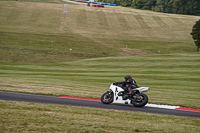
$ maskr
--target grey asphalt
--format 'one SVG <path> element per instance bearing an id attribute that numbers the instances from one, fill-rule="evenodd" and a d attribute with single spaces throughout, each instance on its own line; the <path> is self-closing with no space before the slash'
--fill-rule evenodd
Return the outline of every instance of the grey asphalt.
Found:
<path id="1" fill-rule="evenodd" d="M 0 91 L 0 98 L 1 100 L 14 101 L 18 101 L 31 102 L 38 103 L 53 104 L 68 105 L 77 106 L 81 106 L 97 108 L 106 109 L 121 110 L 128 111 L 141 112 L 159 114 L 163 114 L 180 116 L 197 117 L 199 117 L 200 119 L 200 112 L 185 111 L 179 110 L 166 109 L 150 107 L 144 107 L 140 108 L 129 105 L 117 104 L 111 103 L 113 104 L 102 104 L 102 103 L 98 101 L 80 100 L 76 99 L 62 98 L 47 96 L 36 95 L 19 93 L 5 92 Z"/>

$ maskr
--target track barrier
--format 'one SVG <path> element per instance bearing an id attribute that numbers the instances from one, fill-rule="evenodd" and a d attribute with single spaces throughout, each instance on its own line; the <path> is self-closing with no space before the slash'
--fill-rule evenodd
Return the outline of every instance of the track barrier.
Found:
<path id="1" fill-rule="evenodd" d="M 104 5 L 92 5 L 92 7 L 99 7 L 104 8 Z"/>

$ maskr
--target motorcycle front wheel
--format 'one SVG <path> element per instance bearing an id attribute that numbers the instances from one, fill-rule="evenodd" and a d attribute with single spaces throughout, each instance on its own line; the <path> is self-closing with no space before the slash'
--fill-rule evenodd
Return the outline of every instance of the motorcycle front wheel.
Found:
<path id="1" fill-rule="evenodd" d="M 113 95 L 113 93 L 108 91 L 109 92 L 104 93 L 101 97 L 101 102 L 104 104 L 109 104 L 113 102 L 114 93 Z"/>
<path id="2" fill-rule="evenodd" d="M 140 97 L 133 100 L 130 102 L 134 105 L 133 106 L 137 107 L 141 107 L 145 106 L 148 102 L 148 96 L 145 94 L 138 94 L 138 96 L 136 97 Z"/>

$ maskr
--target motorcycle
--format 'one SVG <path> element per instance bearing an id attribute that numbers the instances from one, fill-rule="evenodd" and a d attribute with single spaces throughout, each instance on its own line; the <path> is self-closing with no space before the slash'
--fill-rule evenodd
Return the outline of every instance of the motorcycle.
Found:
<path id="1" fill-rule="evenodd" d="M 129 104 L 133 104 L 133 106 L 137 107 L 141 107 L 145 106 L 148 102 L 148 96 L 146 94 L 142 93 L 150 90 L 150 88 L 148 87 L 142 87 L 136 88 L 131 90 L 131 94 L 126 90 L 119 86 L 118 82 L 114 83 L 112 83 L 109 88 L 110 91 L 108 91 L 101 96 L 101 101 L 103 104 L 118 103 Z"/>

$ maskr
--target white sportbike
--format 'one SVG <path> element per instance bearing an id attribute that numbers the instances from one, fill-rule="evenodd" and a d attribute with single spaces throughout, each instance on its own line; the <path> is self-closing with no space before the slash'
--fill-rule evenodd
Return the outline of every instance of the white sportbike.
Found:
<path id="1" fill-rule="evenodd" d="M 133 104 L 133 106 L 137 107 L 141 107 L 145 106 L 148 102 L 148 96 L 146 94 L 142 93 L 150 90 L 150 88 L 148 87 L 141 87 L 133 89 L 132 90 L 131 94 L 129 94 L 129 92 L 121 88 L 117 83 L 113 83 L 112 85 L 111 83 L 109 90 L 111 91 L 108 91 L 101 96 L 101 102 L 104 104 L 116 103 Z"/>

